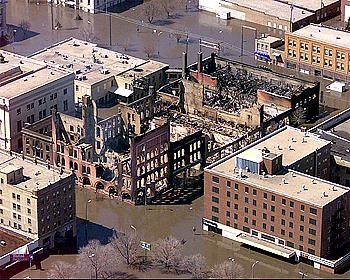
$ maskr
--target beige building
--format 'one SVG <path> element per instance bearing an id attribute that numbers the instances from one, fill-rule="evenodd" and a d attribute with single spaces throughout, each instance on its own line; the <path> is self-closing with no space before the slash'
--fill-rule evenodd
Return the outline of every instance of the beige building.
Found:
<path id="1" fill-rule="evenodd" d="M 70 114 L 74 113 L 74 93 L 73 84 L 74 76 L 72 73 L 51 67 L 45 64 L 23 56 L 4 51 L 0 51 L 0 149 L 20 151 L 23 145 L 22 141 L 21 132 L 26 123 L 33 123 L 49 115 L 54 110 Z"/>
<path id="2" fill-rule="evenodd" d="M 270 64 L 279 65 L 283 66 L 284 64 L 284 41 L 281 39 L 273 36 L 267 35 L 264 34 L 262 37 L 255 39 L 255 59 L 259 61 L 266 62 Z"/>
<path id="3" fill-rule="evenodd" d="M 287 31 L 293 31 L 309 24 L 312 22 L 319 23 L 334 17 L 340 14 L 340 0 L 307 0 L 289 0 L 285 1 L 273 0 L 267 0 L 263 1 L 259 0 L 199 0 L 199 9 L 215 13 L 218 16 L 225 19 L 234 18 L 250 22 L 269 27 L 276 30 Z"/>
<path id="4" fill-rule="evenodd" d="M 350 32 L 340 30 L 333 28 L 312 24 L 294 32 L 285 34 L 285 47 L 286 67 L 296 70 L 309 75 L 320 76 L 330 79 L 343 80 L 347 81 L 350 73 Z"/>
<path id="5" fill-rule="evenodd" d="M 4 37 L 6 34 L 7 27 L 6 22 L 6 6 L 7 0 L 0 0 L 0 38 Z"/>
<path id="6" fill-rule="evenodd" d="M 166 81 L 166 76 L 165 72 L 168 68 L 168 65 L 156 61 L 140 59 L 99 47 L 95 44 L 79 40 L 74 38 L 70 38 L 44 50 L 40 51 L 32 56 L 32 58 L 48 63 L 59 69 L 68 70 L 75 73 L 75 102 L 80 104 L 84 95 L 90 96 L 97 104 L 97 106 L 104 106 L 110 105 L 117 99 L 130 103 L 142 97 L 134 93 L 134 88 L 139 86 L 141 82 L 149 86 L 154 86 L 155 90 L 159 89 Z M 148 94 L 148 88 L 146 85 L 146 90 Z"/>
<path id="7" fill-rule="evenodd" d="M 66 239 L 71 239 L 76 235 L 75 206 L 75 183 L 73 174 L 62 173 L 47 166 L 37 165 L 30 161 L 25 160 L 0 152 L 0 227 L 13 231 L 26 236 L 34 240 L 39 239 L 39 247 L 52 248 L 56 243 Z"/>

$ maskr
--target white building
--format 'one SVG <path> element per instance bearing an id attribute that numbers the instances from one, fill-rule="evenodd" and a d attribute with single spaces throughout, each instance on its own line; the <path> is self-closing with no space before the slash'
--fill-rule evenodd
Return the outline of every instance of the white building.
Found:
<path id="1" fill-rule="evenodd" d="M 86 12 L 92 13 L 96 13 L 103 12 L 107 10 L 112 7 L 116 7 L 119 5 L 124 5 L 128 2 L 135 3 L 139 1 L 131 0 L 79 0 L 67 0 L 53 0 L 55 4 L 59 4 L 73 8 L 80 7 L 78 8 Z M 49 3 L 52 0 L 48 0 Z"/>
<path id="2" fill-rule="evenodd" d="M 26 123 L 32 123 L 46 117 L 54 110 L 70 114 L 74 114 L 74 74 L 66 71 L 49 66 L 42 62 L 12 53 L 0 50 L 0 149 L 20 151 L 23 147 L 21 132 Z"/>

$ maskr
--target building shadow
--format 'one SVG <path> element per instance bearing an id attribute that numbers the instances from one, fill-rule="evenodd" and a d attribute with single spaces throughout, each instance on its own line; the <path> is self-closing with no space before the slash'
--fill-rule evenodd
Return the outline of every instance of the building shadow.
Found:
<path id="1" fill-rule="evenodd" d="M 25 40 L 36 36 L 40 34 L 40 33 L 32 31 L 32 30 L 23 31 L 23 30 L 21 27 L 13 25 L 8 24 L 7 26 L 8 28 L 7 34 L 8 32 L 8 34 L 0 39 L 0 47 L 10 44 L 14 42 L 20 42 Z"/>
<path id="2" fill-rule="evenodd" d="M 107 8 L 109 12 L 116 13 L 121 13 L 126 11 L 138 5 L 143 3 L 145 1 L 141 0 L 129 0 L 131 1 L 126 1 L 122 4 L 118 4 L 118 5 Z"/>
<path id="3" fill-rule="evenodd" d="M 170 25 L 174 23 L 174 21 L 170 19 L 158 19 L 160 20 L 156 20 L 152 23 L 155 25 L 159 26 L 163 26 Z"/>
<path id="4" fill-rule="evenodd" d="M 102 225 L 94 223 L 88 220 L 77 218 L 77 249 L 84 247 L 90 240 L 98 240 L 104 245 L 108 243 L 110 238 L 113 236 L 114 230 L 113 228 L 108 228 Z"/>

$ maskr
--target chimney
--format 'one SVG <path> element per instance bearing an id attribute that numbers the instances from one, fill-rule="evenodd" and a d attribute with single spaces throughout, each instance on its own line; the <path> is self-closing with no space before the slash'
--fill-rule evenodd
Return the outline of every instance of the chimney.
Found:
<path id="1" fill-rule="evenodd" d="M 182 78 L 185 78 L 186 77 L 187 67 L 188 61 L 187 57 L 187 53 L 185 52 L 183 52 L 182 57 Z"/>
<path id="2" fill-rule="evenodd" d="M 198 73 L 202 73 L 203 69 L 203 54 L 202 52 L 198 52 L 198 65 L 197 67 Z"/>

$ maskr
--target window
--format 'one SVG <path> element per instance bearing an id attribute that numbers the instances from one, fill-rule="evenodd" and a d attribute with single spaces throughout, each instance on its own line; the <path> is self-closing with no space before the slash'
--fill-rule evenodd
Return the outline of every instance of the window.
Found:
<path id="1" fill-rule="evenodd" d="M 254 198 L 253 200 L 253 205 L 256 206 L 257 204 L 256 200 Z"/>
<path id="2" fill-rule="evenodd" d="M 309 230 L 309 234 L 317 236 L 316 235 L 316 230 L 310 228 Z"/>
<path id="3" fill-rule="evenodd" d="M 237 210 L 238 210 L 238 204 L 234 204 L 234 209 Z"/>
<path id="4" fill-rule="evenodd" d="M 28 208 L 27 211 L 28 215 L 31 215 L 31 209 Z"/>
<path id="5" fill-rule="evenodd" d="M 293 248 L 294 248 L 294 243 L 289 241 L 287 241 L 286 244 L 286 246 Z"/>
<path id="6" fill-rule="evenodd" d="M 265 203 L 263 203 L 263 208 L 266 209 L 267 209 L 267 204 Z"/>
<path id="7" fill-rule="evenodd" d="M 304 216 L 302 215 L 300 215 L 300 221 L 304 221 Z"/>
<path id="8" fill-rule="evenodd" d="M 267 228 L 265 223 L 263 223 L 263 229 L 266 229 Z"/>
<path id="9" fill-rule="evenodd" d="M 253 195 L 257 195 L 257 192 L 254 188 L 253 191 Z"/>
<path id="10" fill-rule="evenodd" d="M 227 201 L 227 207 L 231 207 L 230 201 Z"/>
<path id="11" fill-rule="evenodd" d="M 289 222 L 289 227 L 292 228 L 293 228 L 293 222 Z"/>
<path id="12" fill-rule="evenodd" d="M 252 225 L 255 226 L 256 226 L 256 220 L 252 220 Z"/>
<path id="13" fill-rule="evenodd" d="M 235 183 L 235 189 L 238 190 L 238 185 L 239 184 Z"/>
<path id="14" fill-rule="evenodd" d="M 226 211 L 226 216 L 229 217 L 230 217 L 230 211 Z"/>
<path id="15" fill-rule="evenodd" d="M 293 212 L 290 212 L 290 218 L 293 218 L 294 214 Z"/>
<path id="16" fill-rule="evenodd" d="M 16 199 L 16 197 L 15 193 L 12 193 L 12 198 L 15 199 Z"/>
<path id="17" fill-rule="evenodd" d="M 66 95 L 68 91 L 67 89 L 64 89 L 63 92 L 64 95 Z"/>
<path id="18" fill-rule="evenodd" d="M 275 212 L 275 206 L 272 205 L 271 207 L 271 211 L 274 212 Z"/>
<path id="19" fill-rule="evenodd" d="M 215 176 L 212 177 L 212 182 L 215 183 L 219 183 L 219 178 Z"/>
<path id="20" fill-rule="evenodd" d="M 219 208 L 214 206 L 212 206 L 212 212 L 219 213 Z"/>
<path id="21" fill-rule="evenodd" d="M 281 229 L 281 235 L 285 236 L 283 235 L 285 235 L 285 230 L 283 229 Z"/>
<path id="22" fill-rule="evenodd" d="M 285 205 L 286 205 L 286 199 L 282 199 L 282 204 Z"/>
<path id="23" fill-rule="evenodd" d="M 309 220 L 310 225 L 311 224 L 316 225 L 316 220 L 311 218 Z"/>
<path id="24" fill-rule="evenodd" d="M 249 201 L 248 197 L 245 197 L 245 203 L 249 203 Z"/>
<path id="25" fill-rule="evenodd" d="M 275 195 L 272 195 L 271 198 L 272 201 L 275 201 Z"/>
<path id="26" fill-rule="evenodd" d="M 238 194 L 235 194 L 234 197 L 234 199 L 238 200 Z"/>
<path id="27" fill-rule="evenodd" d="M 300 231 L 303 232 L 304 230 L 304 226 L 301 225 L 300 227 Z"/>
<path id="28" fill-rule="evenodd" d="M 264 193 L 263 195 L 265 200 L 266 198 L 267 200 L 268 195 L 267 197 L 267 193 Z"/>
<path id="29" fill-rule="evenodd" d="M 270 231 L 273 232 L 274 232 L 274 226 L 270 226 Z"/>
<path id="30" fill-rule="evenodd" d="M 219 198 L 215 197 L 212 197 L 212 202 L 217 203 L 219 203 Z"/>
<path id="31" fill-rule="evenodd" d="M 231 186 L 231 182 L 229 181 L 227 181 L 227 188 L 230 188 Z"/>
<path id="32" fill-rule="evenodd" d="M 316 243 L 314 239 L 310 239 L 309 237 L 308 242 L 308 244 L 311 245 L 315 246 L 315 242 Z"/>
<path id="33" fill-rule="evenodd" d="M 310 213 L 316 215 L 317 215 L 317 209 L 313 208 L 310 208 Z"/>
<path id="34" fill-rule="evenodd" d="M 290 207 L 294 208 L 292 207 L 294 207 L 294 202 L 292 201 L 290 201 Z"/>
<path id="35" fill-rule="evenodd" d="M 281 215 L 285 215 L 285 209 L 282 209 L 281 213 L 283 214 Z"/>
<path id="36" fill-rule="evenodd" d="M 68 111 L 68 100 L 64 100 L 63 104 L 64 110 L 64 111 Z"/>
<path id="37" fill-rule="evenodd" d="M 234 219 L 237 220 L 238 218 L 238 214 L 236 213 L 234 213 Z"/>
<path id="38" fill-rule="evenodd" d="M 230 191 L 227 191 L 227 197 L 231 197 L 231 196 L 230 193 L 231 195 Z"/>
<path id="39" fill-rule="evenodd" d="M 275 221 L 275 217 L 273 216 L 271 216 L 271 222 L 274 222 Z"/>
<path id="40" fill-rule="evenodd" d="M 249 211 L 249 210 L 246 206 L 244 209 L 245 213 L 248 213 Z"/>
<path id="41" fill-rule="evenodd" d="M 244 217 L 244 222 L 246 223 L 250 222 L 249 221 L 248 217 Z"/>
<path id="42" fill-rule="evenodd" d="M 212 187 L 212 192 L 219 194 L 219 188 L 215 187 Z"/>
<path id="43" fill-rule="evenodd" d="M 289 238 L 293 238 L 293 233 L 291 232 L 289 232 Z"/>
<path id="44" fill-rule="evenodd" d="M 219 218 L 215 216 L 212 216 L 212 220 L 215 222 L 219 222 Z"/>
<path id="45" fill-rule="evenodd" d="M 249 188 L 247 187 L 245 187 L 245 193 L 249 193 Z"/>
<path id="46" fill-rule="evenodd" d="M 281 219 L 281 224 L 284 225 L 285 225 L 285 220 L 283 219 Z"/>
<path id="47" fill-rule="evenodd" d="M 264 214 L 262 215 L 264 220 L 268 219 L 267 218 L 267 214 L 266 213 L 262 213 Z"/>
<path id="48" fill-rule="evenodd" d="M 230 221 L 226 221 L 226 226 L 230 226 Z"/>
<path id="49" fill-rule="evenodd" d="M 254 216 L 256 216 L 256 210 L 252 210 L 253 217 Z"/>
<path id="50" fill-rule="evenodd" d="M 17 115 L 20 115 L 21 113 L 21 108 L 17 109 Z"/>

